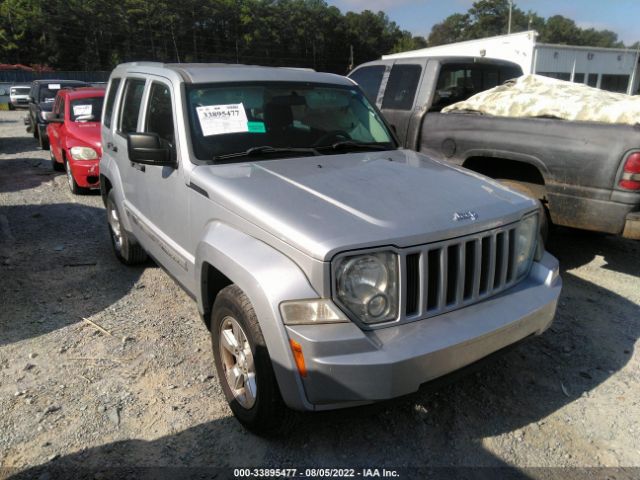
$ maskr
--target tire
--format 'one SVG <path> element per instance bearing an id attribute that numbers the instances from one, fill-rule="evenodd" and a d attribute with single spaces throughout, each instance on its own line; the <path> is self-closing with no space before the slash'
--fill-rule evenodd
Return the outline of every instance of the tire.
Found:
<path id="1" fill-rule="evenodd" d="M 255 313 L 250 301 L 243 291 L 235 285 L 230 285 L 219 292 L 214 303 L 211 316 L 211 332 L 213 351 L 217 375 L 228 403 L 235 416 L 247 429 L 259 434 L 276 433 L 286 426 L 292 413 L 283 403 L 273 370 L 269 354 Z M 229 366 L 234 365 L 240 369 L 242 378 L 232 386 L 231 372 L 228 376 Z M 225 338 L 229 339 L 229 334 L 239 346 L 244 344 L 244 348 L 238 348 L 235 354 L 222 344 L 232 345 L 232 342 L 220 342 Z M 251 393 L 246 394 L 248 385 L 254 385 L 247 390 Z"/>
<path id="2" fill-rule="evenodd" d="M 108 225 L 112 247 L 117 258 L 126 265 L 134 265 L 142 263 L 147 260 L 147 255 L 145 251 L 128 233 L 122 226 L 120 219 L 122 218 L 120 211 L 117 206 L 114 191 L 110 190 L 107 196 L 106 207 Z"/>
<path id="3" fill-rule="evenodd" d="M 64 165 L 56 161 L 54 154 L 52 150 L 50 150 L 50 160 L 52 164 L 52 169 L 55 171 L 64 171 Z"/>
<path id="4" fill-rule="evenodd" d="M 42 150 L 49 150 L 50 147 L 48 137 L 46 137 L 41 130 L 41 126 L 35 126 L 38 130 L 38 137 L 39 145 Z"/>
<path id="5" fill-rule="evenodd" d="M 72 194 L 77 195 L 86 193 L 86 189 L 78 185 L 73 176 L 69 161 L 66 159 L 64 159 L 64 169 L 66 173 L 67 183 Z"/>
<path id="6" fill-rule="evenodd" d="M 546 243 L 548 239 L 550 228 L 552 226 L 548 209 L 546 205 L 538 198 L 539 196 L 533 189 L 520 182 L 512 180 L 498 179 L 498 181 L 508 187 L 532 198 L 538 202 L 540 211 L 540 233 L 544 242 Z"/>
<path id="7" fill-rule="evenodd" d="M 11 111 L 15 110 L 15 106 L 11 103 L 9 103 L 8 106 L 9 110 Z"/>

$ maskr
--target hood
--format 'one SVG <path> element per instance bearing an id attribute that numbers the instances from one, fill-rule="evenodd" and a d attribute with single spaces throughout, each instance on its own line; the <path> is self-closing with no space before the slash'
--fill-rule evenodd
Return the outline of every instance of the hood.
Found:
<path id="1" fill-rule="evenodd" d="M 482 231 L 519 220 L 523 214 L 536 209 L 534 201 L 476 173 L 441 162 L 408 150 L 282 159 L 229 165 L 198 166 L 192 173 L 192 180 L 208 192 L 210 198 L 312 257 L 325 261 L 341 251 L 384 245 L 403 247 L 418 245 Z M 454 220 L 456 212 L 461 219 Z"/>
<path id="2" fill-rule="evenodd" d="M 94 148 L 101 157 L 101 139 L 100 122 L 65 122 L 71 137 L 68 143 L 72 146 L 88 146 Z"/>

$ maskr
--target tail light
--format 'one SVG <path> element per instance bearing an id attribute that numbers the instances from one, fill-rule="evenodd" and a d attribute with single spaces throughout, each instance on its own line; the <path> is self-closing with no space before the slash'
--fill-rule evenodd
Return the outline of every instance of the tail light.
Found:
<path id="1" fill-rule="evenodd" d="M 640 152 L 637 152 L 630 155 L 627 159 L 624 166 L 622 177 L 619 183 L 620 187 L 630 190 L 640 190 Z"/>

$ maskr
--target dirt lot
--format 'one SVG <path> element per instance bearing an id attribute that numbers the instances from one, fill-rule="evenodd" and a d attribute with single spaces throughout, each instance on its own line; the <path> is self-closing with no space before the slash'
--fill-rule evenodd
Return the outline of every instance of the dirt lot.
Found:
<path id="1" fill-rule="evenodd" d="M 100 196 L 71 196 L 64 175 L 52 172 L 48 152 L 40 151 L 21 123 L 23 112 L 0 112 L 0 467 L 23 471 L 39 465 L 99 467 L 116 466 L 415 466 L 640 466 L 640 243 L 612 237 L 560 229 L 554 233 L 549 249 L 560 258 L 565 286 L 554 326 L 543 335 L 529 340 L 478 372 L 436 391 L 419 393 L 378 407 L 300 416 L 285 436 L 265 440 L 246 432 L 232 417 L 215 377 L 208 334 L 198 317 L 195 305 L 162 270 L 152 264 L 132 269 L 119 264 L 111 252 Z M 84 321 L 83 317 L 103 327 L 109 335 Z"/>

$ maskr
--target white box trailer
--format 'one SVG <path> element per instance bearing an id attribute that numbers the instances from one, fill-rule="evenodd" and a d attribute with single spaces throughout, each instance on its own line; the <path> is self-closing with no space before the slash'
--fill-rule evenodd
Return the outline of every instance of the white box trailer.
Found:
<path id="1" fill-rule="evenodd" d="M 559 79 L 581 83 L 606 90 L 631 94 L 638 94 L 640 80 L 639 67 L 640 52 L 638 50 L 547 44 L 537 42 L 538 33 L 531 30 L 522 32 L 432 47 L 382 56 L 383 59 L 438 56 L 470 56 L 494 58 L 515 62 L 521 66 L 525 74 L 534 73 Z"/>

